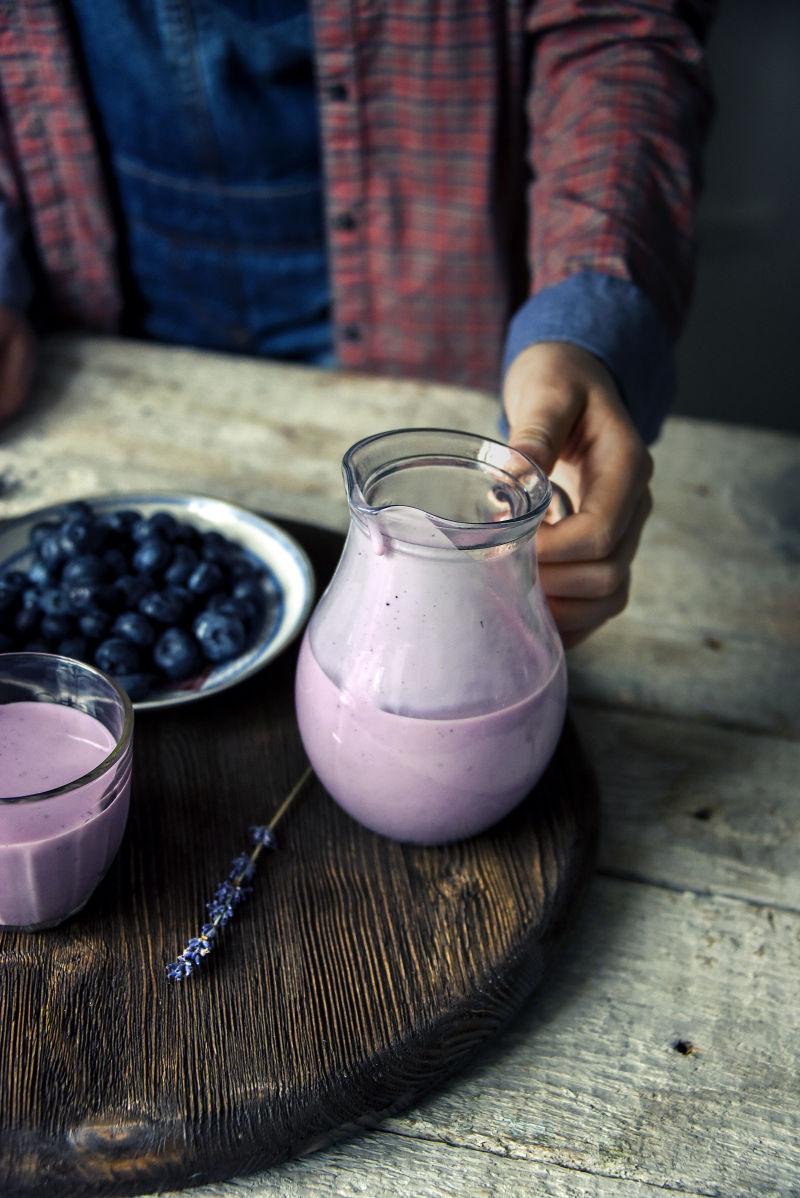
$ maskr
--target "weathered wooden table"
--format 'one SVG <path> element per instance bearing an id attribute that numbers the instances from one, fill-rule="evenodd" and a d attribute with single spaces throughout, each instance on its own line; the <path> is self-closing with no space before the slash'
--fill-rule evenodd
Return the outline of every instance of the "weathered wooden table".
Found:
<path id="1" fill-rule="evenodd" d="M 800 442 L 788 436 L 674 419 L 656 449 L 655 508 L 639 555 L 632 600 L 625 614 L 570 655 L 572 697 L 578 725 L 599 773 L 605 808 L 600 869 L 572 942 L 530 1007 L 466 1072 L 419 1107 L 352 1141 L 262 1174 L 196 1190 L 197 1198 L 280 1195 L 389 1197 L 508 1195 L 644 1197 L 669 1192 L 742 1198 L 800 1195 L 800 810 Z M 402 425 L 439 425 L 495 433 L 497 409 L 491 398 L 462 390 L 280 367 L 248 360 L 106 340 L 69 337 L 46 346 L 36 395 L 24 416 L 0 434 L 0 518 L 85 493 L 158 487 L 206 492 L 275 513 L 339 528 L 347 522 L 338 461 L 349 443 L 368 433 Z"/>

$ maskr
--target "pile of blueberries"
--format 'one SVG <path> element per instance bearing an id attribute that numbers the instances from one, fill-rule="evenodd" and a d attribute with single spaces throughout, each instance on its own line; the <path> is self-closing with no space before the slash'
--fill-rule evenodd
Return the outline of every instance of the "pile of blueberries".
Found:
<path id="1" fill-rule="evenodd" d="M 281 593 L 272 575 L 242 548 L 215 531 L 202 531 L 162 510 L 146 516 L 125 509 L 102 515 L 83 502 L 67 504 L 54 519 L 33 526 L 29 546 L 32 562 L 26 570 L 0 567 L 0 651 L 25 650 L 55 652 L 97 665 L 125 688 L 133 701 L 140 701 L 169 685 L 198 675 L 209 664 L 225 663 L 245 651 L 269 616 L 276 618 Z"/>

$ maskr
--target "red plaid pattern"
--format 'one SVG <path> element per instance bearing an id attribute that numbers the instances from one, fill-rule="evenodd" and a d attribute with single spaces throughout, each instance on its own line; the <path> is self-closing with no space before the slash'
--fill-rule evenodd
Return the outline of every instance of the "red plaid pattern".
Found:
<path id="1" fill-rule="evenodd" d="M 699 160 L 711 108 L 701 51 L 713 4 L 697 0 L 605 3 L 599 0 L 312 0 L 323 141 L 338 358 L 343 367 L 496 387 L 507 320 L 526 296 L 589 269 L 635 282 L 648 293 L 673 333 L 679 329 L 691 286 L 694 206 L 699 183 Z M 95 148 L 58 0 L 0 0 L 0 83 L 8 148 L 0 167 L 0 184 L 27 207 L 36 245 L 60 319 L 90 327 L 112 328 L 120 309 L 112 227 Z"/>
<path id="2" fill-rule="evenodd" d="M 0 97 L 4 127 L 0 148 L 0 186 L 5 194 L 25 208 L 56 322 L 107 331 L 115 328 L 122 306 L 114 254 L 115 236 L 105 194 L 98 155 L 60 6 L 55 0 L 0 0 Z"/>

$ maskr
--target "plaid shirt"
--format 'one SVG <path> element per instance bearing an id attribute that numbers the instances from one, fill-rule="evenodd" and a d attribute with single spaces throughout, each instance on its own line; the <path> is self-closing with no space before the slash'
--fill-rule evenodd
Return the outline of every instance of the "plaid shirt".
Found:
<path id="1" fill-rule="evenodd" d="M 699 162 L 710 111 L 702 48 L 713 5 L 709 0 L 633 0 L 587 4 L 585 0 L 402 0 L 312 0 L 323 146 L 337 355 L 341 367 L 494 387 L 512 315 L 508 355 L 535 339 L 571 339 L 613 360 L 614 344 L 623 359 L 626 341 L 645 336 L 668 352 L 686 311 L 692 276 L 694 207 L 699 184 Z M 0 193 L 25 214 L 56 321 L 106 331 L 117 327 L 121 308 L 114 230 L 94 135 L 62 7 L 57 0 L 0 0 Z M 625 389 L 656 385 L 641 372 Z"/>

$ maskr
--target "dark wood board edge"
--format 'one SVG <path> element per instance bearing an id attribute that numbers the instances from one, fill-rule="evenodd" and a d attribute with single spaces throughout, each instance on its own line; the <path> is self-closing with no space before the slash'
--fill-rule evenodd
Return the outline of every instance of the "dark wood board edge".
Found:
<path id="1" fill-rule="evenodd" d="M 581 903 L 594 869 L 600 803 L 595 778 L 584 758 L 573 724 L 568 718 L 556 767 L 576 772 L 585 804 L 571 861 L 571 871 L 545 921 L 546 935 L 542 944 L 542 924 L 532 928 L 530 942 L 518 944 L 512 957 L 498 963 L 469 996 L 432 1024 L 371 1062 L 368 1112 L 360 1090 L 344 1108 L 341 1088 L 332 1077 L 325 1087 L 308 1091 L 308 1133 L 298 1140 L 289 1128 L 282 1143 L 266 1152 L 264 1141 L 265 1107 L 256 1101 L 241 1109 L 241 1133 L 228 1155 L 205 1161 L 196 1130 L 178 1122 L 169 1134 L 163 1126 L 145 1125 L 95 1127 L 76 1134 L 43 1141 L 38 1134 L 20 1127 L 0 1148 L 0 1192 L 7 1198 L 108 1198 L 194 1186 L 249 1173 L 316 1150 L 379 1124 L 383 1118 L 408 1108 L 463 1068 L 470 1058 L 509 1023 L 542 980 Z M 341 538 L 310 526 L 281 522 L 307 548 L 312 542 L 315 564 L 322 564 L 317 583 L 324 586 L 340 552 Z M 411 1058 L 420 1066 L 409 1068 Z"/>

